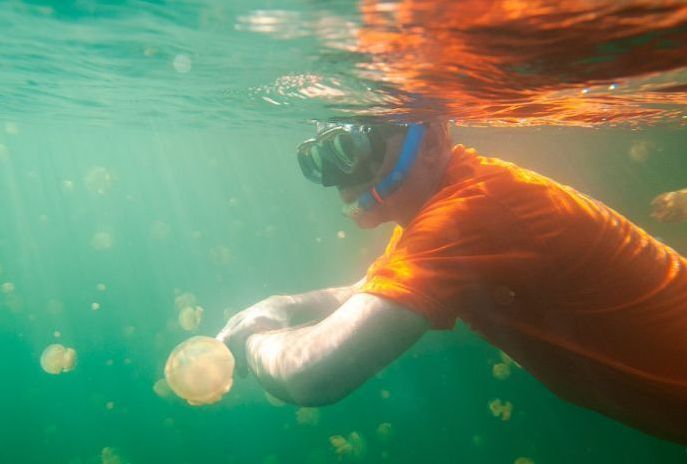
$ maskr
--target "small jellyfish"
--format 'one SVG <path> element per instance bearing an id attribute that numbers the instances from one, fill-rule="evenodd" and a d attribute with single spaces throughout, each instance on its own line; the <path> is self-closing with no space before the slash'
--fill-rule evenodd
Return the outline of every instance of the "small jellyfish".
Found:
<path id="1" fill-rule="evenodd" d="M 151 226 L 150 233 L 151 237 L 155 240 L 160 241 L 166 240 L 171 235 L 171 230 L 170 226 L 164 222 L 160 221 L 155 221 Z"/>
<path id="2" fill-rule="evenodd" d="M 636 140 L 632 142 L 632 143 L 628 152 L 628 156 L 632 161 L 640 163 L 646 161 L 649 157 L 651 151 L 653 150 L 654 146 L 650 141 L 646 140 Z"/>
<path id="3" fill-rule="evenodd" d="M 109 401 L 105 404 L 105 408 L 108 410 L 113 410 L 115 406 L 115 403 L 113 401 Z"/>
<path id="4" fill-rule="evenodd" d="M 5 282 L 0 286 L 0 290 L 4 293 L 7 294 L 13 293 L 15 289 L 15 285 L 11 282 Z"/>
<path id="5" fill-rule="evenodd" d="M 55 375 L 70 371 L 74 369 L 76 362 L 76 353 L 74 349 L 65 347 L 60 344 L 51 344 L 45 348 L 41 355 L 40 362 L 42 369 L 46 372 Z"/>
<path id="6" fill-rule="evenodd" d="M 168 398 L 172 395 L 172 391 L 169 385 L 165 379 L 161 378 L 156 381 L 153 386 L 153 390 L 158 397 L 164 398 Z"/>
<path id="7" fill-rule="evenodd" d="M 114 182 L 114 177 L 105 167 L 97 166 L 90 169 L 84 178 L 84 182 L 88 190 L 99 195 L 106 195 L 112 187 Z"/>
<path id="8" fill-rule="evenodd" d="M 219 245 L 209 250 L 209 257 L 211 262 L 216 265 L 221 266 L 225 266 L 231 264 L 232 260 L 232 253 L 228 247 L 224 245 Z"/>
<path id="9" fill-rule="evenodd" d="M 175 347 L 169 356 L 165 366 L 165 378 L 174 393 L 192 405 L 210 404 L 219 401 L 223 395 L 229 391 L 233 382 L 234 357 L 226 346 L 221 342 L 211 337 L 197 336 L 186 340 Z"/>
<path id="10" fill-rule="evenodd" d="M 175 70 L 179 73 L 184 74 L 190 72 L 192 65 L 191 59 L 188 55 L 182 54 L 177 54 L 174 58 L 173 62 L 173 66 Z"/>
<path id="11" fill-rule="evenodd" d="M 190 306 L 182 309 L 178 317 L 178 321 L 183 330 L 188 331 L 192 331 L 196 330 L 199 325 L 201 321 L 204 310 L 201 306 L 191 307 Z"/>
<path id="12" fill-rule="evenodd" d="M 101 305 L 97 302 L 93 302 L 92 304 L 91 302 L 91 307 L 92 311 L 98 311 L 101 307 Z"/>
<path id="13" fill-rule="evenodd" d="M 10 135 L 14 135 L 18 134 L 19 130 L 18 125 L 14 122 L 5 122 L 5 132 Z"/>
<path id="14" fill-rule="evenodd" d="M 392 439 L 394 435 L 394 431 L 392 426 L 389 422 L 386 422 L 379 424 L 376 431 L 378 439 L 382 442 L 388 442 Z"/>
<path id="15" fill-rule="evenodd" d="M 380 397 L 385 400 L 389 399 L 391 395 L 391 393 L 389 390 L 383 389 L 381 390 L 380 391 Z"/>
<path id="16" fill-rule="evenodd" d="M 677 191 L 667 192 L 657 196 L 653 200 L 651 204 L 652 210 L 651 216 L 659 222 L 670 223 L 679 222 L 687 220 L 687 189 L 683 189 Z"/>
<path id="17" fill-rule="evenodd" d="M 345 231 L 341 230 L 340 229 L 337 233 L 337 238 L 341 239 L 345 239 L 346 238 L 346 234 Z"/>
<path id="18" fill-rule="evenodd" d="M 503 403 L 500 399 L 496 399 L 489 402 L 488 405 L 489 409 L 494 417 L 497 417 L 504 421 L 508 421 L 511 417 L 513 406 L 511 402 L 507 401 Z"/>
<path id="19" fill-rule="evenodd" d="M 102 283 L 98 283 L 96 287 L 97 290 L 101 292 L 103 292 L 107 290 L 107 288 L 106 284 Z"/>
<path id="20" fill-rule="evenodd" d="M 297 409 L 296 414 L 297 422 L 302 425 L 318 425 L 320 418 L 320 413 L 319 409 L 315 408 L 307 407 Z"/>
<path id="21" fill-rule="evenodd" d="M 115 448 L 109 447 L 104 447 L 101 451 L 101 464 L 125 464 L 125 460 L 121 457 L 119 453 Z"/>
<path id="22" fill-rule="evenodd" d="M 346 437 L 339 435 L 331 436 L 329 440 L 340 460 L 345 459 L 355 461 L 361 460 L 365 457 L 367 450 L 366 442 L 362 436 L 357 432 L 352 432 Z"/>
<path id="23" fill-rule="evenodd" d="M 178 310 L 181 310 L 186 307 L 194 307 L 197 305 L 197 301 L 196 296 L 192 293 L 188 292 L 178 293 L 175 299 L 175 305 Z"/>
<path id="24" fill-rule="evenodd" d="M 513 464 L 535 464 L 533 460 L 531 458 L 527 457 L 519 457 L 515 459 Z"/>
<path id="25" fill-rule="evenodd" d="M 60 300 L 54 299 L 50 299 L 46 305 L 46 310 L 50 315 L 54 315 L 54 316 L 62 314 L 64 311 L 64 305 Z"/>
<path id="26" fill-rule="evenodd" d="M 101 231 L 94 234 L 91 239 L 90 244 L 93 249 L 100 251 L 110 249 L 113 245 L 113 240 L 112 236 L 108 233 L 103 231 Z"/>
<path id="27" fill-rule="evenodd" d="M 492 373 L 493 377 L 499 380 L 504 380 L 510 377 L 511 371 L 510 366 L 505 363 L 497 363 L 492 366 Z"/>

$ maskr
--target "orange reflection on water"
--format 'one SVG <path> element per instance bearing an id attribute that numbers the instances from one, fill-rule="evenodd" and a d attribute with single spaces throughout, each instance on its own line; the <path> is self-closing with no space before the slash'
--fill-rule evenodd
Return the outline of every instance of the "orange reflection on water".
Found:
<path id="1" fill-rule="evenodd" d="M 389 84 L 415 102 L 411 111 L 448 115 L 464 123 L 498 125 L 546 124 L 591 125 L 602 123 L 648 123 L 662 121 L 684 121 L 687 99 L 687 1 L 577 0 L 555 1 L 493 0 L 425 1 L 407 0 L 397 2 L 362 0 L 360 6 L 362 27 L 357 31 L 358 51 L 370 57 L 358 67 L 362 77 Z M 407 106 L 399 112 L 410 112 Z"/>

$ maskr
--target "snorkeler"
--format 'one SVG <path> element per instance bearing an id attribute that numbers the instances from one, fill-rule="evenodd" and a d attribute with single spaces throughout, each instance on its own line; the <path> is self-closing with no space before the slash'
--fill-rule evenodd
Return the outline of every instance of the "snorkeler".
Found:
<path id="1" fill-rule="evenodd" d="M 607 206 L 551 179 L 498 159 L 483 157 L 461 145 L 452 147 L 447 123 L 357 126 L 339 125 L 320 127 L 317 137 L 300 144 L 297 157 L 305 177 L 324 186 L 337 186 L 347 214 L 362 228 L 372 228 L 389 221 L 398 224 L 384 254 L 371 265 L 362 281 L 348 287 L 325 289 L 297 295 L 270 297 L 233 316 L 216 338 L 226 343 L 234 354 L 239 372 L 250 370 L 269 393 L 285 401 L 305 405 L 321 405 L 339 401 L 403 353 L 429 329 L 450 330 L 459 319 L 509 355 L 560 397 L 666 439 L 687 443 L 687 260 Z"/>

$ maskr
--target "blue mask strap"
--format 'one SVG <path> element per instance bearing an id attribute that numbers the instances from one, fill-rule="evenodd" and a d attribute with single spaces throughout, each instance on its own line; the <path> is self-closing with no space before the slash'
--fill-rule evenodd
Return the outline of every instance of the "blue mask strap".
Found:
<path id="1" fill-rule="evenodd" d="M 427 128 L 422 124 L 411 124 L 408 129 L 399 159 L 391 172 L 379 183 L 370 190 L 358 198 L 358 207 L 364 210 L 369 210 L 376 204 L 380 203 L 397 189 L 405 179 L 417 158 Z"/>

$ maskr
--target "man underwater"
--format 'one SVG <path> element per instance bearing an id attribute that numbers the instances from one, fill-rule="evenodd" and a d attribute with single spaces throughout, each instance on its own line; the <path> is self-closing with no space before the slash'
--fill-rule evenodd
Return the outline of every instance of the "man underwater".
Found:
<path id="1" fill-rule="evenodd" d="M 451 330 L 458 318 L 510 356 L 560 397 L 665 439 L 687 444 L 687 260 L 605 205 L 541 175 L 497 159 L 484 157 L 460 145 L 453 147 L 446 123 L 326 127 L 299 147 L 298 158 L 306 177 L 325 186 L 337 186 L 347 214 L 362 228 L 372 228 L 386 222 L 398 223 L 384 254 L 371 265 L 364 279 L 349 287 L 325 289 L 297 295 L 270 297 L 233 316 L 216 338 L 226 343 L 234 354 L 239 372 L 249 369 L 269 393 L 285 401 L 305 405 L 323 405 L 340 400 L 402 354 L 430 329 Z"/>

